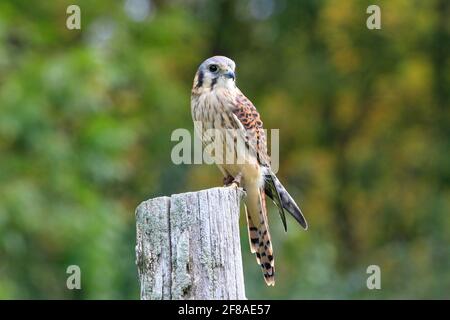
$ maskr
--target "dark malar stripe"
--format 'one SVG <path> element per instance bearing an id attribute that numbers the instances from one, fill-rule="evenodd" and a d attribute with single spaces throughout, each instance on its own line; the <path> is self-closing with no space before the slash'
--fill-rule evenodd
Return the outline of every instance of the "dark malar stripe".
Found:
<path id="1" fill-rule="evenodd" d="M 213 78 L 211 84 L 211 88 L 212 90 L 217 82 L 217 78 Z"/>

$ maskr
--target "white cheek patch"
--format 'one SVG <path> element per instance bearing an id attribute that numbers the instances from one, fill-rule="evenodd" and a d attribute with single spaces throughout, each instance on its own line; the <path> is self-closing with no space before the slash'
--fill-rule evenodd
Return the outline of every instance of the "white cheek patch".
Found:
<path id="1" fill-rule="evenodd" d="M 231 79 L 220 76 L 221 77 L 216 78 L 215 80 L 216 80 L 214 85 L 213 88 L 219 88 L 217 87 L 231 89 L 235 88 L 235 82 Z"/>

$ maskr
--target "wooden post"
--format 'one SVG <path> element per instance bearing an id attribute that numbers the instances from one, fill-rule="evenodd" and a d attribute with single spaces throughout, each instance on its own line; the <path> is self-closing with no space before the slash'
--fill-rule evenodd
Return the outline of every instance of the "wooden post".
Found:
<path id="1" fill-rule="evenodd" d="M 136 260 L 140 284 L 140 295 L 142 300 L 153 299 L 246 299 L 245 294 L 239 230 L 239 223 L 240 201 L 243 195 L 243 190 L 233 187 L 224 187 L 173 195 L 169 197 L 161 197 L 148 200 L 141 203 L 136 210 L 137 230 Z"/>

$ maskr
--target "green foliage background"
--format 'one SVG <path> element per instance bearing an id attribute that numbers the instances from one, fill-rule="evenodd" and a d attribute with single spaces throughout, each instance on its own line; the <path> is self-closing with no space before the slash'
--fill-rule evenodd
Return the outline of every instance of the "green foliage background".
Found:
<path id="1" fill-rule="evenodd" d="M 289 232 L 284 234 L 274 206 L 269 205 L 277 269 L 277 286 L 268 289 L 248 248 L 247 237 L 242 220 L 242 245 L 248 298 L 450 298 L 450 156 L 449 133 L 450 56 L 449 0 L 411 1 L 321 0 L 165 1 L 104 1 L 0 1 L 0 298 L 137 299 L 139 294 L 134 254 L 135 234 L 134 209 L 141 201 L 153 197 L 221 185 L 221 173 L 211 165 L 172 165 L 170 133 L 177 128 L 192 128 L 190 112 L 190 88 L 198 63 L 215 53 L 230 56 L 238 65 L 238 86 L 257 106 L 267 128 L 280 128 L 280 178 L 300 204 L 309 221 L 310 229 L 305 233 L 289 219 Z M 366 289 L 366 267 L 374 263 L 382 267 L 382 291 Z M 82 269 L 82 291 L 66 290 L 66 268 L 73 263 Z M 66 7 L 74 2 L 81 7 L 82 30 L 66 29 Z M 382 30 L 366 29 L 367 5 L 379 4 L 382 11 Z M 146 18 L 139 21 L 139 13 L 146 13 L 144 2 L 150 5 Z"/>

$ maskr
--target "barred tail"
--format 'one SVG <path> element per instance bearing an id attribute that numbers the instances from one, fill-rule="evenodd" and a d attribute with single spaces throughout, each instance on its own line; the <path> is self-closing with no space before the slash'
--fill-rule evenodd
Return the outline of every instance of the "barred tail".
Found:
<path id="1" fill-rule="evenodd" d="M 269 230 L 266 205 L 264 189 L 261 188 L 256 199 L 258 203 L 257 206 L 246 206 L 246 215 L 247 219 L 250 243 L 251 252 L 256 254 L 257 263 L 261 266 L 266 284 L 270 286 L 275 284 L 275 271 L 273 253 L 272 245 Z M 249 207 L 252 207 L 259 211 L 258 213 L 254 212 L 249 212 Z M 259 217 L 256 224 L 254 220 Z"/>

